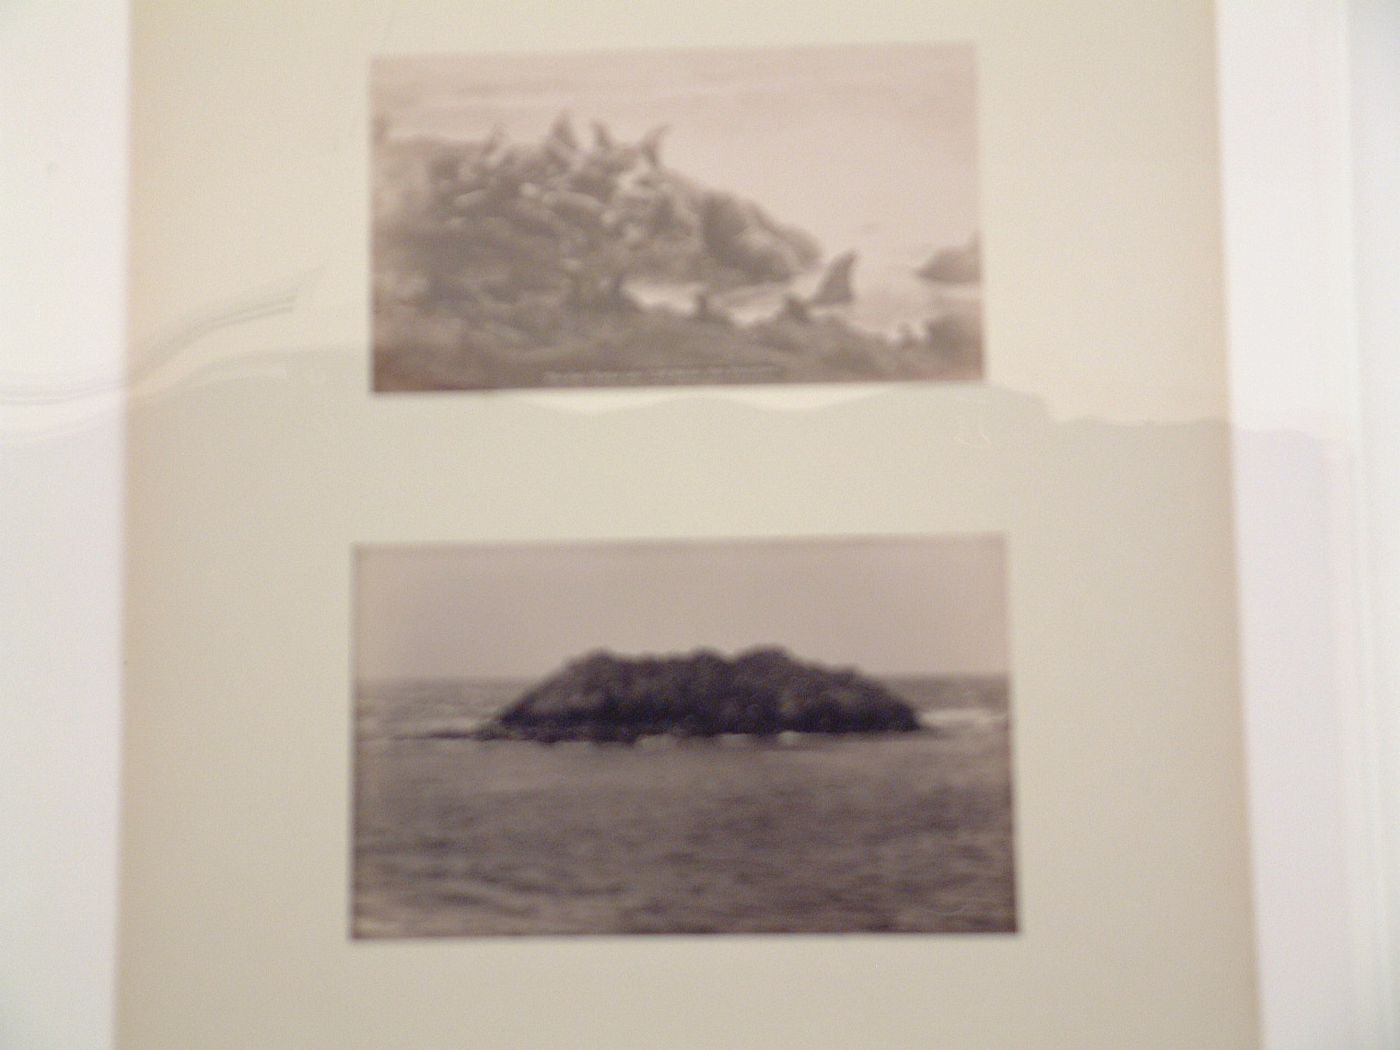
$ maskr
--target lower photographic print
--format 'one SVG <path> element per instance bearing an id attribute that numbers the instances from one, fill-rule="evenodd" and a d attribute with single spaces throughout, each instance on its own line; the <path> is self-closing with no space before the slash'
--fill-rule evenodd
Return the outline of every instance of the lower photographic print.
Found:
<path id="1" fill-rule="evenodd" d="M 352 934 L 358 938 L 548 935 L 846 933 L 1004 933 L 1016 931 L 1005 546 L 1000 536 L 492 546 L 366 546 L 355 555 Z"/>

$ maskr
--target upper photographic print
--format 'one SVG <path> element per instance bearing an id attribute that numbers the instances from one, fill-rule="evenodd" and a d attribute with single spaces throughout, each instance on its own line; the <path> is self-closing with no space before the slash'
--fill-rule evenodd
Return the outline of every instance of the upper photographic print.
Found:
<path id="1" fill-rule="evenodd" d="M 388 57 L 374 62 L 371 87 L 373 389 L 379 391 L 885 381 L 972 381 L 983 377 L 973 49 L 964 45 Z"/>

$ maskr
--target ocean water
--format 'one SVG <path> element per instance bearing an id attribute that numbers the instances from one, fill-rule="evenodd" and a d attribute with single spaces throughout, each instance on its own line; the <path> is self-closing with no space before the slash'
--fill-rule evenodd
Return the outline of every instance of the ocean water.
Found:
<path id="1" fill-rule="evenodd" d="M 928 733 L 865 737 L 803 736 L 782 744 L 734 738 L 706 741 L 645 741 L 637 746 L 476 741 L 455 737 L 515 698 L 523 682 L 402 682 L 365 684 L 357 696 L 352 933 L 358 937 L 688 933 L 877 932 L 1010 932 L 1016 926 L 1007 691 L 1005 680 L 941 678 L 890 681 L 918 708 Z"/>
<path id="2" fill-rule="evenodd" d="M 912 240 L 882 226 L 854 232 L 839 245 L 858 254 L 852 280 L 856 298 L 851 303 L 811 308 L 816 317 L 836 317 L 862 330 L 894 338 L 906 333 L 922 338 L 925 323 L 951 314 L 974 315 L 980 310 L 980 289 L 978 285 L 954 286 L 933 284 L 918 277 L 915 271 L 928 261 L 934 249 L 926 240 Z M 788 281 L 753 286 L 711 295 L 711 306 L 742 325 L 770 319 L 779 313 L 789 295 L 808 300 L 818 289 L 826 268 L 819 266 Z M 627 291 L 646 307 L 665 307 L 685 316 L 693 311 L 699 284 L 635 281 L 629 284 Z"/>

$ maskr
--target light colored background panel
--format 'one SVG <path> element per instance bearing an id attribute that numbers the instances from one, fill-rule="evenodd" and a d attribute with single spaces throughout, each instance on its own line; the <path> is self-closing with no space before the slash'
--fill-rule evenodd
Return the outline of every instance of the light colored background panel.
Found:
<path id="1" fill-rule="evenodd" d="M 842 1045 L 860 1036 L 869 1016 L 846 1012 L 849 986 L 909 1046 L 931 1033 L 970 1046 L 1051 1045 L 1052 1030 L 1082 1046 L 1114 1045 L 1145 1023 L 1172 1046 L 1186 1018 L 1208 1028 L 1202 1045 L 1247 1045 L 1251 997 L 1233 660 L 1227 516 L 1210 494 L 1224 484 L 1221 425 L 1149 429 L 1049 424 L 1031 402 L 990 394 L 979 422 L 985 446 L 960 441 L 957 417 L 922 424 L 927 446 L 899 456 L 872 442 L 848 452 L 844 467 L 871 487 L 834 499 L 814 466 L 787 491 L 777 479 L 806 453 L 831 463 L 841 437 L 870 424 L 860 404 L 784 418 L 743 406 L 719 413 L 735 440 L 767 441 L 769 454 L 728 473 L 739 491 L 775 491 L 777 499 L 715 509 L 714 494 L 691 487 L 700 466 L 683 457 L 661 476 L 647 460 L 573 489 L 534 492 L 515 477 L 463 469 L 456 447 L 413 446 L 416 482 L 387 463 L 348 504 L 334 482 L 319 493 L 307 478 L 342 478 L 361 450 L 336 454 L 296 436 L 308 385 L 250 381 L 241 397 L 216 388 L 147 411 L 170 439 L 201 432 L 201 443 L 165 440 L 142 451 L 149 479 L 133 478 L 135 503 L 169 516 L 172 485 L 189 497 L 178 520 L 133 520 L 133 533 L 157 529 L 168 544 L 133 563 L 132 598 L 159 629 L 132 634 L 131 809 L 125 955 L 131 1045 L 220 1044 L 291 1026 L 308 1045 L 362 1045 L 315 1011 L 353 989 L 355 1007 L 414 1046 L 467 1037 L 478 1013 L 458 1006 L 463 988 L 482 994 L 503 1025 L 528 1016 L 543 1030 L 609 1040 L 618 1016 L 642 1028 L 663 1015 L 686 1030 L 751 1037 L 791 1009 Z M 586 950 L 550 944 L 347 945 L 348 549 L 351 538 L 477 539 L 657 535 L 656 505 L 693 524 L 673 535 L 856 534 L 1009 531 L 1022 937 L 1004 939 L 932 938 L 910 942 L 600 942 Z M 535 475 L 561 447 L 596 456 L 600 429 L 620 445 L 643 438 L 673 412 L 657 406 L 600 420 L 548 412 L 512 443 L 520 470 Z M 887 426 L 917 433 L 925 404 L 884 402 Z M 538 1001 L 564 1009 L 585 992 L 612 1004 L 586 1024 Z M 909 983 L 939 976 L 917 1003 L 875 974 L 892 971 Z M 686 993 L 696 950 L 712 961 L 703 998 Z M 250 456 L 282 466 L 233 483 L 237 463 Z M 590 982 L 637 965 L 641 974 L 606 991 Z M 563 499 L 574 509 L 570 520 L 535 515 Z M 851 946 L 879 961 L 852 977 Z M 427 481 L 434 497 L 408 505 L 407 490 Z M 1027 1007 L 1008 1013 L 1000 998 L 1009 986 Z M 733 999 L 720 1021 L 710 1003 Z"/>
<path id="2" fill-rule="evenodd" d="M 124 308 L 126 9 L 120 0 L 57 4 L 36 0 L 12 0 L 0 6 L 0 444 L 0 724 L 0 1009 L 0 1045 L 9 1050 L 103 1050 L 110 1045 L 114 973 L 120 735 L 123 429 L 120 386 Z"/>
<path id="3" fill-rule="evenodd" d="M 1217 246 L 1209 10 L 1202 4 L 1065 4 L 1051 16 L 1019 4 L 967 4 L 875 15 L 791 4 L 724 21 L 707 5 L 673 5 L 620 27 L 617 8 L 566 6 L 541 23 L 487 9 L 290 5 L 141 5 L 136 26 L 135 361 L 142 373 L 131 432 L 130 701 L 121 1006 L 122 1046 L 620 1045 L 1252 1046 L 1254 1033 L 1235 658 Z M 354 543 L 1005 532 L 1010 556 L 1021 933 L 1018 937 L 353 945 L 348 941 L 349 555 Z M 364 73 L 369 50 L 660 40 L 703 25 L 700 41 L 969 38 L 979 49 L 991 386 L 876 388 L 816 405 L 782 391 L 761 404 L 713 391 L 611 399 L 608 413 L 578 413 L 579 396 L 373 398 L 366 392 Z"/>
<path id="4" fill-rule="evenodd" d="M 1219 349 L 1220 274 L 1212 32 L 1209 4 L 1156 2 L 1115 13 L 1103 4 L 946 3 L 877 12 L 793 1 L 734 18 L 701 3 L 638 9 L 599 0 L 554 6 L 536 18 L 529 7 L 349 4 L 187 5 L 155 0 L 138 6 L 138 54 L 150 56 L 135 68 L 135 156 L 159 158 L 161 175 L 136 180 L 135 212 L 160 216 L 161 236 L 138 239 L 133 326 L 138 361 L 173 382 L 203 361 L 249 354 L 243 327 L 187 346 L 179 338 L 231 320 L 260 303 L 279 313 L 277 332 L 259 344 L 337 346 L 361 358 L 367 330 L 366 138 L 367 64 L 370 54 L 452 50 L 591 49 L 621 46 L 967 40 L 977 43 L 979 127 L 991 381 L 1045 397 L 1053 413 L 1124 420 L 1224 418 L 1224 364 Z M 1161 51 L 1161 39 L 1197 40 L 1155 60 L 1148 75 L 1141 56 Z M 174 342 L 178 362 L 155 369 Z M 1034 338 L 1035 353 L 1016 352 Z"/>

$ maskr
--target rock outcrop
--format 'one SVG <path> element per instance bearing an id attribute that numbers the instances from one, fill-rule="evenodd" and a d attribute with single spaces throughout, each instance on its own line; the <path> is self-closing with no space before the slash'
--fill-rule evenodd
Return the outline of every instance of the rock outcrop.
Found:
<path id="1" fill-rule="evenodd" d="M 839 305 L 853 302 L 855 298 L 852 275 L 857 259 L 857 254 L 853 251 L 847 251 L 838 256 L 829 264 L 817 289 L 810 300 L 812 305 Z"/>
<path id="2" fill-rule="evenodd" d="M 390 233 L 412 243 L 438 283 L 439 295 L 488 301 L 510 300 L 519 295 L 568 289 L 576 273 L 596 271 L 604 281 L 620 278 L 702 283 L 717 288 L 786 280 L 814 266 L 820 258 L 820 245 L 803 231 L 777 221 L 751 200 L 704 186 L 665 165 L 662 153 L 663 128 L 654 129 L 635 143 L 620 142 L 605 125 L 595 122 L 591 143 L 584 145 L 566 115 L 561 115 L 540 142 L 511 142 L 500 129 L 483 140 L 457 144 L 430 140 L 382 141 L 376 144 L 386 183 L 375 213 Z"/>
<path id="3" fill-rule="evenodd" d="M 659 735 L 706 737 L 724 734 L 774 735 L 786 731 L 833 734 L 913 731 L 920 727 L 912 708 L 882 684 L 849 669 L 833 669 L 799 661 L 778 648 L 754 649 L 731 659 L 709 650 L 682 656 L 623 657 L 601 651 L 575 661 L 527 691 L 515 703 L 475 733 L 481 739 L 624 741 Z"/>
<path id="4" fill-rule="evenodd" d="M 814 264 L 820 255 L 815 241 L 800 231 L 777 223 L 755 204 L 727 193 L 707 192 L 700 198 L 698 209 L 700 241 L 707 255 L 724 270 L 739 276 L 741 284 L 787 280 Z"/>
<path id="5" fill-rule="evenodd" d="M 833 258 L 811 300 L 796 293 L 823 258 L 817 241 L 740 195 L 704 185 L 668 166 L 662 126 L 629 143 L 601 123 L 582 133 L 562 114 L 538 141 L 514 141 L 500 128 L 473 142 L 394 135 L 389 127 L 376 128 L 374 148 L 373 315 L 375 390 L 460 390 L 565 386 L 972 379 L 982 375 L 981 346 L 968 324 L 922 330 L 912 321 L 896 340 L 886 331 L 861 325 L 839 307 L 857 300 L 851 252 Z M 752 301 L 771 304 L 772 313 L 743 308 Z"/>
<path id="6" fill-rule="evenodd" d="M 965 284 L 978 282 L 981 278 L 980 251 L 980 241 L 975 235 L 965 246 L 939 251 L 916 271 L 918 276 L 929 281 L 952 284 Z"/>

